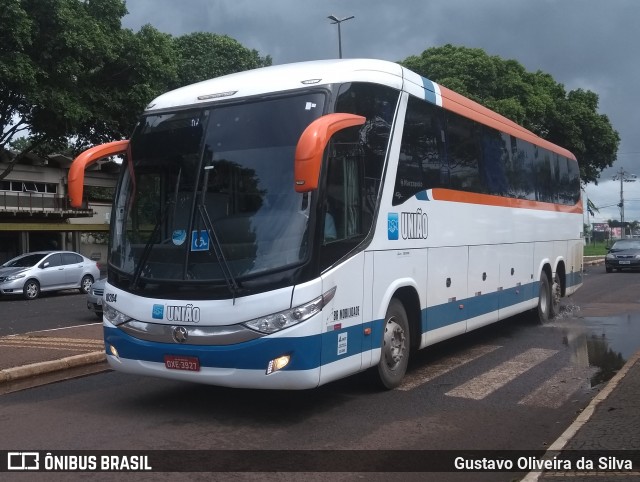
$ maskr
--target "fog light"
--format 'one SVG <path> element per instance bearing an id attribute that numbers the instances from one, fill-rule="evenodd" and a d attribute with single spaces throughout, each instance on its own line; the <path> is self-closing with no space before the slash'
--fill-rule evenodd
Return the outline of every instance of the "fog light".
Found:
<path id="1" fill-rule="evenodd" d="M 119 355 L 117 350 L 113 345 L 109 345 L 109 350 L 112 355 L 117 358 L 119 358 Z"/>
<path id="2" fill-rule="evenodd" d="M 271 360 L 268 365 L 266 372 L 267 375 L 282 369 L 287 366 L 290 360 L 290 355 L 285 355 L 272 360 Z"/>

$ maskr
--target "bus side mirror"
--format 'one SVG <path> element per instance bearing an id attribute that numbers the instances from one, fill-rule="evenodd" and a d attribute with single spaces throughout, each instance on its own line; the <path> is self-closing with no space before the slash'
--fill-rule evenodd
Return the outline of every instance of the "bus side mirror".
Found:
<path id="1" fill-rule="evenodd" d="M 364 124 L 366 117 L 344 113 L 333 113 L 321 117 L 309 124 L 300 137 L 297 144 L 295 154 L 294 175 L 295 191 L 301 193 L 317 190 L 324 151 L 332 135 L 346 128 Z"/>
<path id="2" fill-rule="evenodd" d="M 127 153 L 129 146 L 129 140 L 123 140 L 121 141 L 116 141 L 96 146 L 85 151 L 78 155 L 74 160 L 69 170 L 68 177 L 68 194 L 71 206 L 77 208 L 82 206 L 84 175 L 86 168 L 97 161 L 103 158 Z"/>

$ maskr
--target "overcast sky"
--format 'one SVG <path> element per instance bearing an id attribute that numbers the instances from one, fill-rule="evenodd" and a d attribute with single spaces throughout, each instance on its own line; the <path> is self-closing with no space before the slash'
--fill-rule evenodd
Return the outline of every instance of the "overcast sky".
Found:
<path id="1" fill-rule="evenodd" d="M 124 26 L 137 31 L 143 24 L 150 24 L 161 31 L 177 36 L 198 31 L 229 35 L 248 48 L 255 49 L 263 56 L 270 55 L 274 64 L 338 57 L 338 30 L 326 16 L 333 15 L 339 18 L 356 16 L 341 25 L 343 57 L 380 59 L 396 61 L 422 53 L 426 48 L 448 44 L 482 49 L 490 55 L 517 60 L 529 71 L 540 70 L 550 74 L 569 91 L 579 88 L 591 90 L 600 96 L 599 112 L 608 116 L 621 138 L 618 159 L 613 167 L 604 171 L 597 186 L 588 185 L 585 192 L 596 206 L 602 207 L 591 223 L 620 218 L 620 182 L 611 179 L 619 169 L 639 176 L 638 182 L 624 183 L 625 221 L 640 220 L 640 98 L 640 35 L 638 31 L 640 0 L 269 0 L 127 0 L 128 15 L 123 20 Z"/>

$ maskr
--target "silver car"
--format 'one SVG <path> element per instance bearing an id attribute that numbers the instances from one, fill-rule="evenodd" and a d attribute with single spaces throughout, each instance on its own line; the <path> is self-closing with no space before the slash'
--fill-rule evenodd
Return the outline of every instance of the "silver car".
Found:
<path id="1" fill-rule="evenodd" d="M 95 313 L 96 317 L 100 320 L 102 320 L 103 312 L 103 298 L 106 280 L 106 278 L 102 278 L 94 282 L 87 296 L 87 308 Z"/>
<path id="2" fill-rule="evenodd" d="M 97 263 L 77 253 L 68 251 L 40 251 L 21 255 L 6 262 L 0 266 L 0 295 L 21 295 L 26 299 L 37 299 L 41 292 L 71 289 L 78 289 L 84 293 L 88 293 L 94 281 L 100 277 L 100 271 Z"/>

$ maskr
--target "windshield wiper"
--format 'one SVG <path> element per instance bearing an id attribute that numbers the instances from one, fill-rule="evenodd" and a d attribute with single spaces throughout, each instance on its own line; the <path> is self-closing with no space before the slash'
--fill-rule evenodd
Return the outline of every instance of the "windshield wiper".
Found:
<path id="1" fill-rule="evenodd" d="M 162 215 L 158 212 L 158 219 L 140 257 L 139 263 L 136 267 L 131 285 L 131 289 L 137 289 L 138 285 L 143 269 L 155 243 L 155 240 L 159 232 L 167 217 L 168 209 Z"/>
<path id="2" fill-rule="evenodd" d="M 211 220 L 204 202 L 199 202 L 198 209 L 201 217 L 209 234 L 209 238 L 212 242 L 212 247 L 217 259 L 229 290 L 233 297 L 233 304 L 235 304 L 235 299 L 239 290 L 239 287 L 231 270 L 228 265 L 227 261 L 222 250 L 222 246 L 213 227 Z"/>
<path id="3" fill-rule="evenodd" d="M 229 290 L 233 297 L 233 304 L 235 304 L 235 300 L 239 287 L 223 253 L 222 246 L 217 235 L 205 204 L 206 188 L 208 184 L 209 173 L 214 167 L 210 165 L 204 167 L 204 174 L 203 187 L 198 205 L 198 210 L 209 235 L 209 238 L 212 242 L 212 247 L 217 259 Z M 199 229 L 198 234 L 199 237 Z"/>

